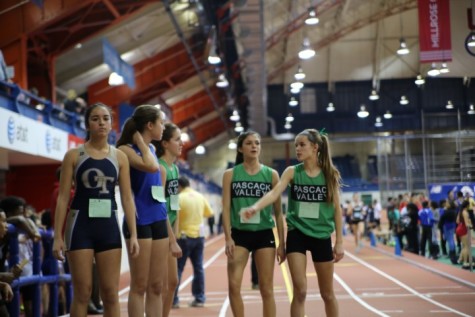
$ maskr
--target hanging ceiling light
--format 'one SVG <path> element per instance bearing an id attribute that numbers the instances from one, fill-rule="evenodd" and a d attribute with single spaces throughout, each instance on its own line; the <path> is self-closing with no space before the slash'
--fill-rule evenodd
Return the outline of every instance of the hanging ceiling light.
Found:
<path id="1" fill-rule="evenodd" d="M 401 38 L 400 41 L 400 46 L 398 50 L 397 49 L 397 54 L 400 55 L 405 55 L 409 54 L 410 50 L 408 48 L 404 38 Z"/>
<path id="2" fill-rule="evenodd" d="M 428 71 L 427 74 L 430 76 L 434 77 L 440 75 L 440 70 L 437 68 L 435 63 L 432 63 L 431 67 Z"/>
<path id="3" fill-rule="evenodd" d="M 214 53 L 215 54 L 210 54 L 208 57 L 208 63 L 212 65 L 220 64 L 221 63 L 221 59 L 218 55 Z"/>
<path id="4" fill-rule="evenodd" d="M 383 126 L 383 124 L 382 120 L 380 116 L 377 116 L 376 118 L 375 125 L 374 123 L 375 127 L 379 127 L 378 128 Z"/>
<path id="5" fill-rule="evenodd" d="M 475 47 L 475 34 L 473 31 L 472 34 L 471 33 L 470 37 L 466 43 L 468 44 L 465 44 L 469 47 Z"/>
<path id="6" fill-rule="evenodd" d="M 299 94 L 300 93 L 300 89 L 296 88 L 291 88 L 290 91 L 292 94 Z"/>
<path id="7" fill-rule="evenodd" d="M 467 112 L 469 115 L 475 115 L 475 108 L 474 104 L 470 104 L 469 109 Z"/>
<path id="8" fill-rule="evenodd" d="M 400 104 L 402 105 L 406 105 L 409 104 L 409 101 L 405 95 L 402 95 L 400 100 Z"/>
<path id="9" fill-rule="evenodd" d="M 319 23 L 319 19 L 316 16 L 316 12 L 314 8 L 309 8 L 308 11 L 308 15 L 306 19 L 305 20 L 305 24 L 310 25 L 315 25 Z"/>
<path id="10" fill-rule="evenodd" d="M 115 72 L 112 72 L 109 77 L 108 82 L 109 85 L 112 86 L 116 86 L 124 84 L 124 78 Z"/>
<path id="11" fill-rule="evenodd" d="M 442 63 L 440 68 L 439 71 L 441 74 L 444 73 L 449 73 L 450 71 L 446 63 Z"/>
<path id="12" fill-rule="evenodd" d="M 294 74 L 294 78 L 298 81 L 299 81 L 303 80 L 306 76 L 306 75 L 303 71 L 300 65 L 298 67 L 297 73 Z"/>
<path id="13" fill-rule="evenodd" d="M 291 88 L 294 89 L 298 89 L 300 91 L 304 86 L 304 84 L 302 82 L 298 81 L 294 82 L 293 81 L 290 85 Z"/>
<path id="14" fill-rule="evenodd" d="M 415 82 L 416 85 L 420 86 L 424 84 L 425 83 L 425 79 L 419 74 L 420 75 L 417 75 Z"/>
<path id="15" fill-rule="evenodd" d="M 298 55 L 300 59 L 304 59 L 304 60 L 312 58 L 316 53 L 314 52 L 316 51 L 311 48 L 309 39 L 306 36 L 303 41 L 302 49 L 299 51 Z"/>
<path id="16" fill-rule="evenodd" d="M 236 144 L 235 140 L 231 139 L 233 140 L 229 140 L 228 147 L 228 149 L 234 150 L 237 149 L 237 142 Z"/>
<path id="17" fill-rule="evenodd" d="M 298 106 L 298 102 L 296 98 L 292 96 L 289 101 L 289 106 L 293 107 Z"/>
<path id="18" fill-rule="evenodd" d="M 290 112 L 285 119 L 286 122 L 293 122 L 294 120 L 294 118 Z"/>
<path id="19" fill-rule="evenodd" d="M 180 137 L 182 142 L 185 143 L 190 141 L 190 137 L 188 133 L 186 131 L 182 131 Z"/>
<path id="20" fill-rule="evenodd" d="M 204 155 L 206 152 L 206 148 L 202 145 L 198 145 L 195 149 L 195 153 L 199 155 Z"/>
<path id="21" fill-rule="evenodd" d="M 383 116 L 385 119 L 391 119 L 392 117 L 392 115 L 390 111 L 389 110 L 387 111 L 386 112 Z"/>
<path id="22" fill-rule="evenodd" d="M 447 104 L 446 105 L 446 109 L 450 109 L 448 110 L 453 109 L 454 109 L 454 106 L 451 100 L 448 100 Z"/>
<path id="23" fill-rule="evenodd" d="M 239 114 L 237 110 L 234 110 L 232 113 L 231 117 L 230 115 L 230 120 L 236 122 L 240 120 L 240 118 Z"/>
<path id="24" fill-rule="evenodd" d="M 376 90 L 374 88 L 371 92 L 370 96 L 369 94 L 369 99 L 374 101 L 379 99 L 379 96 Z"/>
<path id="25" fill-rule="evenodd" d="M 335 108 L 333 103 L 331 102 L 330 101 L 326 109 L 327 112 L 331 112 L 335 111 Z"/>
<path id="26" fill-rule="evenodd" d="M 235 132 L 240 133 L 244 131 L 244 129 L 241 123 L 239 122 L 237 122 L 235 128 L 234 127 Z"/>
<path id="27" fill-rule="evenodd" d="M 360 110 L 357 114 L 358 117 L 360 118 L 364 118 L 368 117 L 369 113 L 366 109 L 365 105 L 361 105 Z"/>
<path id="28" fill-rule="evenodd" d="M 224 74 L 220 74 L 219 76 L 219 80 L 216 82 L 216 86 L 220 88 L 225 88 L 229 86 L 229 83 Z"/>
<path id="29" fill-rule="evenodd" d="M 289 130 L 293 127 L 292 126 L 290 122 L 286 122 L 284 126 L 285 129 Z"/>

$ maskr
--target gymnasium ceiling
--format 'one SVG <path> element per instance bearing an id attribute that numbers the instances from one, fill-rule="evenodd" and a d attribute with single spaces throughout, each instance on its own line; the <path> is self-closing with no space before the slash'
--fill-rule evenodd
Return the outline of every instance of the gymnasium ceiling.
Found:
<path id="1" fill-rule="evenodd" d="M 200 3 L 196 0 L 161 1 L 139 0 L 45 0 L 42 10 L 29 1 L 7 1 L 0 6 L 0 16 L 15 13 L 28 21 L 23 28 L 28 37 L 29 59 L 48 59 L 53 61 L 57 100 L 61 99 L 70 88 L 81 94 L 87 93 L 90 102 L 103 101 L 113 106 L 126 102 L 136 105 L 147 103 L 161 104 L 168 109 L 175 123 L 191 132 L 194 137 L 185 147 L 186 151 L 202 143 L 207 145 L 222 144 L 235 135 L 233 122 L 228 119 L 230 110 L 239 109 L 245 127 L 250 127 L 264 134 L 267 126 L 265 86 L 269 84 L 289 84 L 299 64 L 307 75 L 303 82 L 325 82 L 331 84 L 337 81 L 370 80 L 377 84 L 380 79 L 414 77 L 419 73 L 426 73 L 430 65 L 419 63 L 417 0 L 205 0 Z M 464 41 L 470 30 L 467 25 L 467 8 L 471 6 L 469 0 L 450 0 L 453 61 L 449 63 L 450 73 L 442 75 L 448 77 L 475 77 L 475 57 L 469 55 L 464 48 Z M 136 87 L 133 91 L 125 85 L 114 87 L 107 84 L 110 69 L 102 62 L 102 38 L 107 38 L 127 63 L 134 65 Z M 209 48 L 210 25 L 209 21 L 217 26 L 216 36 L 225 62 L 221 68 L 211 68 L 206 61 Z M 317 54 L 313 59 L 299 62 L 297 54 L 306 35 Z M 316 8 L 320 23 L 315 26 L 305 26 L 304 22 L 309 6 Z M 216 88 L 217 70 L 227 72 L 232 89 Z M 405 38 L 411 53 L 400 58 L 395 54 L 401 37 Z M 1 35 L 1 39 L 18 36 L 13 34 Z"/>

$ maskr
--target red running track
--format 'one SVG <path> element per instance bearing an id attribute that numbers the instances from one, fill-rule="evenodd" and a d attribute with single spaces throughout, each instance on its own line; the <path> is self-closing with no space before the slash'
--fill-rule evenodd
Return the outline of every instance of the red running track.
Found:
<path id="1" fill-rule="evenodd" d="M 369 248 L 369 242 L 365 242 L 365 247 L 356 255 L 352 237 L 345 237 L 344 245 L 346 254 L 343 260 L 335 265 L 335 292 L 340 306 L 340 316 L 362 317 L 381 316 L 430 317 L 475 316 L 475 273 L 405 252 L 401 257 L 395 256 L 393 249 L 383 245 Z M 176 317 L 188 316 L 201 317 L 232 317 L 227 294 L 226 257 L 224 253 L 224 236 L 222 235 L 207 240 L 205 247 L 205 265 L 207 301 L 204 308 L 192 308 L 185 305 L 192 300 L 191 291 L 191 265 L 187 264 L 180 290 L 181 308 L 172 310 L 171 316 Z M 275 295 L 277 306 L 277 316 L 288 317 L 292 290 L 288 267 L 285 262 L 283 266 L 276 265 L 274 279 Z M 305 316 L 324 316 L 323 302 L 320 298 L 316 276 L 311 260 L 307 264 L 308 291 Z M 251 289 L 250 270 L 248 267 L 244 276 L 242 293 L 245 304 L 246 316 L 255 317 L 262 316 L 262 307 L 259 292 Z M 127 316 L 127 287 L 129 279 L 128 274 L 124 274 L 121 279 L 121 316 Z"/>

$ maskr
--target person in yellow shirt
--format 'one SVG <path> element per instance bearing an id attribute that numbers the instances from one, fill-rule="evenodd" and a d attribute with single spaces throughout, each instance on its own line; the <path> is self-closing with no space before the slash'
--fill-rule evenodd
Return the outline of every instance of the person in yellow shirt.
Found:
<path id="1" fill-rule="evenodd" d="M 205 197 L 195 190 L 191 188 L 189 180 L 185 177 L 181 176 L 178 180 L 179 186 L 179 203 L 178 222 L 179 226 L 178 231 L 180 234 L 178 241 L 183 253 L 182 257 L 178 259 L 178 286 L 175 292 L 173 307 L 178 309 L 179 305 L 178 288 L 180 284 L 182 275 L 187 259 L 190 258 L 193 268 L 192 294 L 194 299 L 189 305 L 193 307 L 203 307 L 206 299 L 205 294 L 205 279 L 203 263 L 204 243 L 203 220 L 214 215 L 214 213 Z"/>

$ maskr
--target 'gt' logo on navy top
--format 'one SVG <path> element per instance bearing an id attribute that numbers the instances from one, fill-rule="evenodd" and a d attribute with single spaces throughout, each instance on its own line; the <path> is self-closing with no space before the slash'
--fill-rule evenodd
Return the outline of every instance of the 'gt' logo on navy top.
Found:
<path id="1" fill-rule="evenodd" d="M 107 183 L 108 181 L 113 182 L 115 178 L 111 177 L 105 176 L 103 172 L 99 169 L 95 168 L 90 168 L 92 169 L 88 169 L 83 173 L 81 178 L 85 188 L 101 188 L 100 192 L 98 193 L 102 193 L 106 194 L 110 192 L 107 188 Z M 94 185 L 92 181 L 96 183 Z"/>

